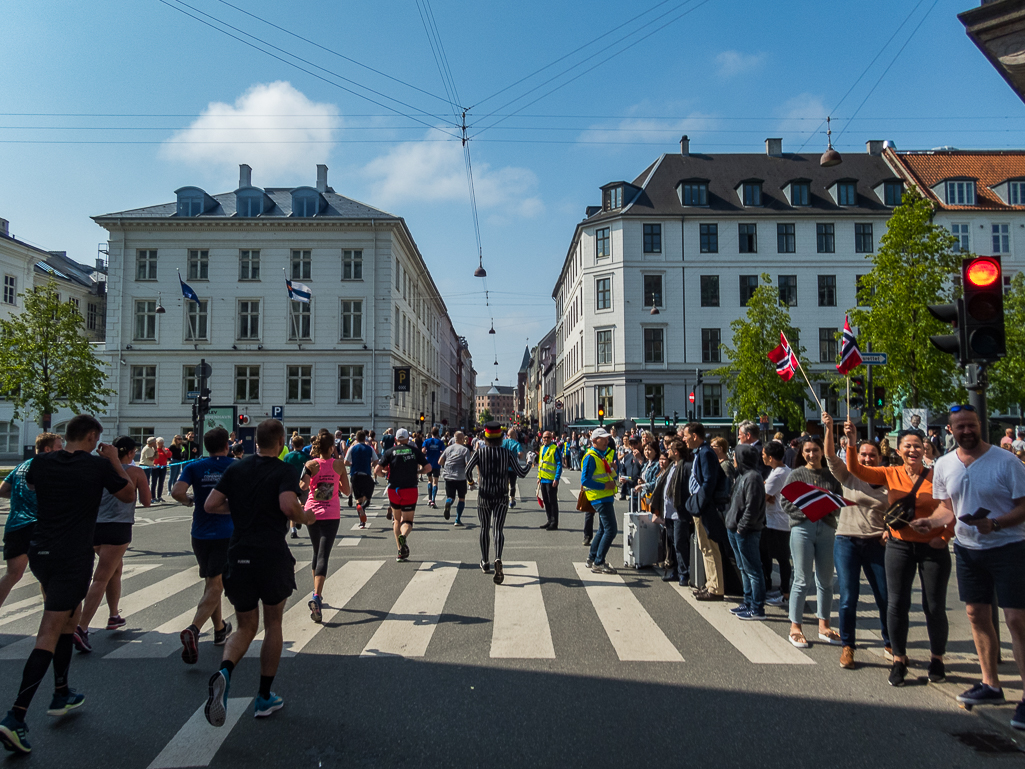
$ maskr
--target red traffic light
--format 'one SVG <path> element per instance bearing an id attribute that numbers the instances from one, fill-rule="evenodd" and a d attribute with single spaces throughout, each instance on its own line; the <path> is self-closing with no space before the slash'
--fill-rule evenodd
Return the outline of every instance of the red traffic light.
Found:
<path id="1" fill-rule="evenodd" d="M 694 404 L 695 402 L 695 395 L 694 391 L 691 391 L 688 396 L 690 404 Z"/>
<path id="2" fill-rule="evenodd" d="M 999 281 L 1001 276 L 1001 266 L 995 261 L 988 258 L 979 258 L 972 261 L 965 269 L 965 273 L 966 281 L 973 286 L 982 288 L 991 286 Z"/>
<path id="3" fill-rule="evenodd" d="M 251 419 L 247 415 L 243 414 L 238 416 L 238 424 L 241 426 L 247 425 Z"/>

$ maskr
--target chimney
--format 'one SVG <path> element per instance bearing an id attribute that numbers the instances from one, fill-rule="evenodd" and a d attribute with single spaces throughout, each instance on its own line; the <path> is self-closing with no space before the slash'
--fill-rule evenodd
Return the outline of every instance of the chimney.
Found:
<path id="1" fill-rule="evenodd" d="M 322 193 L 327 191 L 327 179 L 328 167 L 323 164 L 317 164 L 317 190 Z"/>
<path id="2" fill-rule="evenodd" d="M 246 164 L 240 164 L 239 188 L 243 188 L 252 186 L 251 181 L 251 176 L 252 170 L 250 166 Z"/>
<path id="3" fill-rule="evenodd" d="M 0 235 L 9 236 L 9 221 L 0 217 Z"/>
<path id="4" fill-rule="evenodd" d="M 681 137 L 680 144 L 681 156 L 689 156 L 689 139 L 687 135 Z"/>
<path id="5" fill-rule="evenodd" d="M 883 146 L 883 140 L 870 140 L 866 142 L 867 153 L 872 156 L 879 156 L 882 154 Z"/>
<path id="6" fill-rule="evenodd" d="M 766 152 L 767 155 L 773 157 L 782 157 L 783 153 L 782 148 L 782 138 L 768 138 L 765 140 Z"/>

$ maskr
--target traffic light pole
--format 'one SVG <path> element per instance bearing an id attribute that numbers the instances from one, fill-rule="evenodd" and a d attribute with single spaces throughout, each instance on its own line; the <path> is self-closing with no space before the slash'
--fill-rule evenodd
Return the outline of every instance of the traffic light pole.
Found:
<path id="1" fill-rule="evenodd" d="M 968 392 L 969 404 L 975 407 L 981 426 L 981 439 L 989 442 L 988 410 L 987 405 L 987 388 L 989 383 L 988 379 L 987 364 L 980 363 L 978 364 L 968 364 L 965 370 L 965 385 Z"/>

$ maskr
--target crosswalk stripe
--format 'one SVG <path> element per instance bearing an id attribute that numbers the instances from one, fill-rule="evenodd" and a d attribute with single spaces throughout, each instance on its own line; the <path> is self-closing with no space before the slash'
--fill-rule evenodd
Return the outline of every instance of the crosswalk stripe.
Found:
<path id="1" fill-rule="evenodd" d="M 689 589 L 676 583 L 670 583 L 682 598 L 704 619 L 752 663 L 767 664 L 814 665 L 815 661 L 810 657 L 791 645 L 788 640 L 781 637 L 762 621 L 743 621 L 730 614 L 728 605 L 721 602 L 700 602 L 694 597 Z"/>
<path id="2" fill-rule="evenodd" d="M 575 563 L 575 569 L 606 632 L 621 661 L 683 661 L 683 657 L 654 621 L 619 575 L 594 574 L 582 563 Z"/>
<path id="3" fill-rule="evenodd" d="M 383 656 L 422 657 L 426 652 L 459 569 L 459 564 L 438 562 L 424 562 L 418 569 L 395 603 L 387 616 L 361 653 L 363 657 Z"/>
<path id="4" fill-rule="evenodd" d="M 504 562 L 505 580 L 502 585 L 496 585 L 493 629 L 490 658 L 555 659 L 555 654 L 548 617 L 542 596 L 537 563 L 532 562 Z"/>
<path id="5" fill-rule="evenodd" d="M 149 765 L 147 769 L 181 769 L 185 767 L 203 767 L 208 766 L 240 717 L 247 709 L 253 698 L 229 698 L 225 724 L 220 727 L 211 726 L 207 721 L 204 712 L 205 704 L 198 709 Z"/>

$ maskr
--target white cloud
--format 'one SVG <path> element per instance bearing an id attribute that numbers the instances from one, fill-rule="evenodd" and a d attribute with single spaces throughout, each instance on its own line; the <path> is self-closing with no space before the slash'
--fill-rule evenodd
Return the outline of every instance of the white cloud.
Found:
<path id="1" fill-rule="evenodd" d="M 719 67 L 719 74 L 725 77 L 732 77 L 759 68 L 766 59 L 765 53 L 747 54 L 734 50 L 727 50 L 718 54 L 715 60 Z"/>
<path id="2" fill-rule="evenodd" d="M 819 125 L 828 116 L 828 109 L 820 98 L 809 93 L 803 93 L 790 99 L 781 105 L 777 112 L 780 118 L 777 129 L 781 134 L 794 134 L 799 135 L 801 143 L 808 138 L 809 133 L 816 130 Z M 824 134 L 821 141 L 817 144 L 812 140 L 809 145 L 826 145 Z M 825 132 L 824 124 L 821 130 Z"/>
<path id="3" fill-rule="evenodd" d="M 165 159 L 218 170 L 236 169 L 239 163 L 247 163 L 254 168 L 254 184 L 268 187 L 273 176 L 280 175 L 292 185 L 296 173 L 312 176 L 314 166 L 325 161 L 334 145 L 335 131 L 343 123 L 334 105 L 313 102 L 286 81 L 253 85 L 231 105 L 213 101 L 189 127 L 176 133 L 161 146 L 160 155 Z"/>
<path id="4" fill-rule="evenodd" d="M 583 144 L 598 143 L 611 143 L 612 146 L 621 145 L 664 143 L 667 151 L 671 151 L 676 147 L 681 136 L 686 134 L 691 136 L 704 133 L 713 133 L 719 126 L 719 120 L 715 117 L 704 113 L 692 112 L 684 119 L 670 120 L 647 118 L 625 118 L 612 125 L 593 125 L 577 137 L 577 141 Z"/>

